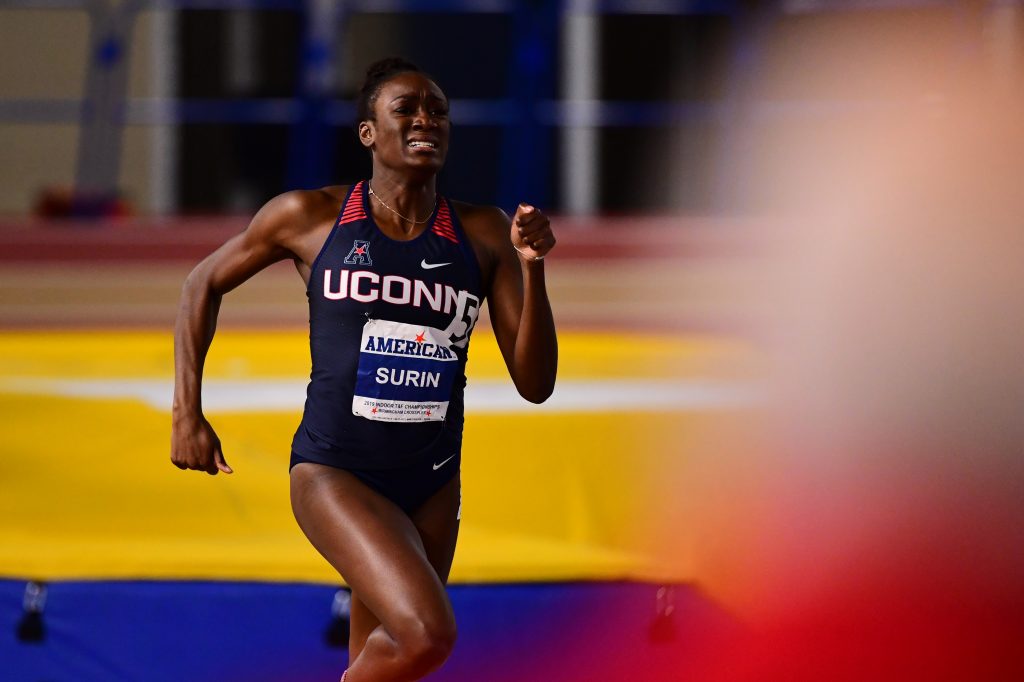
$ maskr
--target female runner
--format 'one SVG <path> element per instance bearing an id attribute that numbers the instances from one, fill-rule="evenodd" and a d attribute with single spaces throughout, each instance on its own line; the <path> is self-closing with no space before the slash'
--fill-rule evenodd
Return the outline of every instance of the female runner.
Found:
<path id="1" fill-rule="evenodd" d="M 352 588 L 351 634 L 346 682 L 416 681 L 440 666 L 451 653 L 457 632 L 445 586 L 453 559 L 461 512 L 460 469 L 466 358 L 469 339 L 484 298 L 488 301 L 492 326 L 509 374 L 522 397 L 540 403 L 553 391 L 557 365 L 556 333 L 545 286 L 543 259 L 556 243 L 548 220 L 537 208 L 521 203 L 511 221 L 500 209 L 446 200 L 436 193 L 436 177 L 445 160 L 450 132 L 447 98 L 437 85 L 411 62 L 392 58 L 371 65 L 358 99 L 358 137 L 372 156 L 372 178 L 352 185 L 284 193 L 264 205 L 248 227 L 196 266 L 184 284 L 175 333 L 175 380 L 171 460 L 179 469 L 231 473 L 217 436 L 200 409 L 202 371 L 223 295 L 274 262 L 291 258 L 305 283 L 310 307 L 311 376 L 303 418 L 293 440 L 290 471 L 292 508 L 303 533 Z"/>

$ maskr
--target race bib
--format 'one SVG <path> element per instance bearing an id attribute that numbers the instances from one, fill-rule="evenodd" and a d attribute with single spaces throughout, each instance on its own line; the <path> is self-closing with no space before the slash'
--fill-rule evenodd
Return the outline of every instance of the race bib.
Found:
<path id="1" fill-rule="evenodd" d="M 400 422 L 440 421 L 445 418 L 454 381 L 460 367 L 459 360 L 449 342 L 449 335 L 439 329 L 383 320 L 371 320 L 364 324 L 353 404 L 353 414 L 377 421 Z"/>

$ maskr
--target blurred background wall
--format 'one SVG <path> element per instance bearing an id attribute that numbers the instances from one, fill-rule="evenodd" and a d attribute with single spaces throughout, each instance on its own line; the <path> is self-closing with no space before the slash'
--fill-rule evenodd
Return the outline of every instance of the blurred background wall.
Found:
<path id="1" fill-rule="evenodd" d="M 962 78 L 989 78 L 1000 88 L 1018 87 L 1022 49 L 1019 7 L 1011 2 L 904 0 L 881 1 L 833 0 L 665 2 L 350 2 L 312 1 L 102 2 L 13 0 L 0 8 L 0 130 L 4 157 L 0 212 L 28 213 L 45 190 L 70 186 L 122 195 L 136 212 L 147 214 L 251 212 L 269 197 L 287 189 L 349 181 L 367 174 L 369 162 L 350 131 L 353 121 L 352 99 L 368 63 L 385 55 L 404 54 L 433 74 L 453 101 L 454 145 L 442 183 L 470 201 L 512 206 L 522 197 L 563 212 L 712 212 L 762 210 L 775 200 L 772 183 L 759 183 L 791 149 L 786 168 L 812 174 L 842 125 L 902 108 L 940 108 Z M 104 123 L 91 114 L 101 110 L 112 113 Z"/>

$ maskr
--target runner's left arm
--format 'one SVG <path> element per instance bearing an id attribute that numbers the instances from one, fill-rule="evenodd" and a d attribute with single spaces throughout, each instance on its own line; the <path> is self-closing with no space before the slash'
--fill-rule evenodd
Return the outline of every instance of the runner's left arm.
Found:
<path id="1" fill-rule="evenodd" d="M 492 325 L 498 344 L 511 377 L 519 393 L 527 400 L 538 404 L 544 401 L 553 393 L 556 378 L 558 355 L 556 334 L 552 311 L 546 288 L 544 258 L 557 243 L 548 218 L 536 207 L 520 204 L 511 222 L 503 212 L 496 210 L 491 214 L 495 227 L 486 231 L 490 235 L 503 235 L 489 240 L 493 242 L 494 266 L 488 298 Z"/>

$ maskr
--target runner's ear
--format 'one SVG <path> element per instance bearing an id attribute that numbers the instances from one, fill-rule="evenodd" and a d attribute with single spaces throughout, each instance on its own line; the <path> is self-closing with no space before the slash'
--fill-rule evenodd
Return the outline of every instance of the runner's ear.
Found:
<path id="1" fill-rule="evenodd" d="M 359 123 L 358 130 L 358 136 L 361 143 L 365 148 L 372 148 L 373 144 L 374 144 L 375 132 L 371 121 L 367 120 Z"/>

